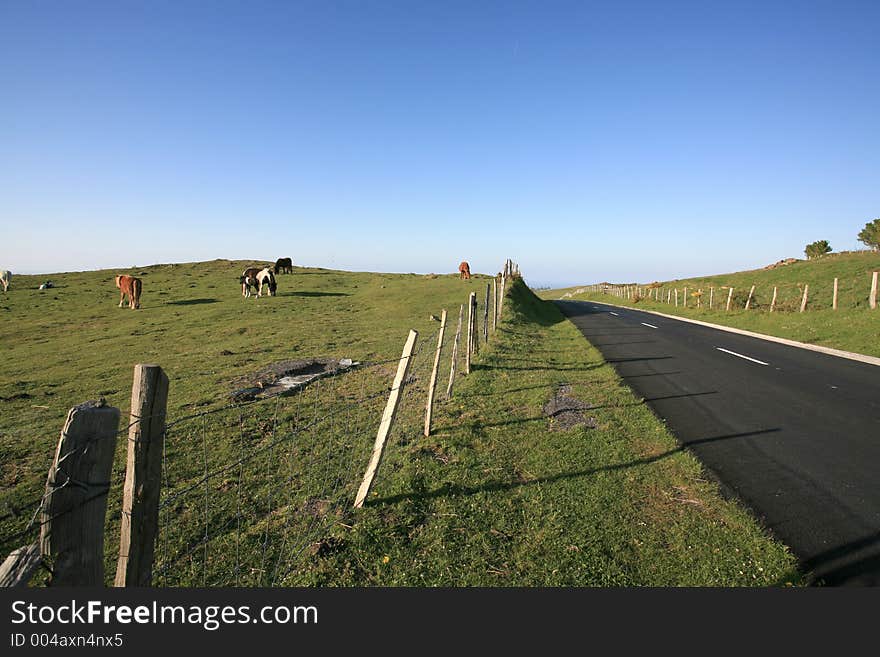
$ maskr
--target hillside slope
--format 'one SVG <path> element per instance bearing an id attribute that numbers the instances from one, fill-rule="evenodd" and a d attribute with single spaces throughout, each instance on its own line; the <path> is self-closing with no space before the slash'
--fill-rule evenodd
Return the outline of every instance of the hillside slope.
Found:
<path id="1" fill-rule="evenodd" d="M 628 299 L 606 294 L 586 292 L 580 287 L 541 291 L 540 296 L 546 299 L 557 299 L 569 294 L 572 299 L 592 299 L 639 307 L 815 344 L 876 356 L 880 356 L 880 307 L 872 311 L 868 305 L 872 272 L 880 270 L 880 253 L 866 251 L 828 255 L 816 260 L 802 260 L 769 268 L 734 273 L 659 282 L 659 301 L 651 298 Z M 838 310 L 832 310 L 834 278 L 838 278 Z M 809 285 L 807 310 L 803 313 L 799 312 L 805 285 Z M 734 290 L 730 311 L 724 310 L 731 286 Z M 752 284 L 756 287 L 748 312 L 745 307 Z M 770 312 L 774 288 L 778 289 L 774 312 Z M 675 289 L 680 297 L 678 307 L 673 302 Z M 695 293 L 702 292 L 699 308 Z M 653 282 L 642 282 L 634 285 L 646 287 Z M 687 307 L 683 307 L 685 290 L 687 290 Z M 713 309 L 709 308 L 710 289 L 712 297 Z"/>

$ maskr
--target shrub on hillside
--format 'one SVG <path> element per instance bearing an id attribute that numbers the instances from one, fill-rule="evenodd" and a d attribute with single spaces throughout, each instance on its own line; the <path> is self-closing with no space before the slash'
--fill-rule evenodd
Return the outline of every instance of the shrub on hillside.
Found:
<path id="1" fill-rule="evenodd" d="M 807 245 L 805 248 L 805 255 L 810 259 L 814 259 L 822 256 L 830 252 L 832 249 L 827 240 L 819 240 Z"/>
<path id="2" fill-rule="evenodd" d="M 880 217 L 872 221 L 867 223 L 862 231 L 858 235 L 859 240 L 874 251 L 880 250 Z"/>

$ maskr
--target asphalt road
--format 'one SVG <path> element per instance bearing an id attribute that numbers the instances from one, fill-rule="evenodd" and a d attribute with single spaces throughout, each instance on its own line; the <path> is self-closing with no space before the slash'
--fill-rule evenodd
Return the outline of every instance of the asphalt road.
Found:
<path id="1" fill-rule="evenodd" d="M 682 444 L 695 454 L 720 483 L 754 511 L 767 528 L 793 550 L 805 571 L 813 573 L 816 582 L 831 585 L 880 585 L 880 367 L 632 310 L 591 302 L 557 301 L 559 307 L 635 391 L 659 415 Z"/>

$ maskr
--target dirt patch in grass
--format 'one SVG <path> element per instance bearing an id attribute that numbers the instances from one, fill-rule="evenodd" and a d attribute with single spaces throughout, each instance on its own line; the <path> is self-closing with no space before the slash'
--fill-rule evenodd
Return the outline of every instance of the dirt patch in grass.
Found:
<path id="1" fill-rule="evenodd" d="M 236 389 L 231 395 L 232 399 L 239 402 L 265 397 L 275 396 L 297 389 L 318 378 L 333 375 L 357 365 L 349 359 L 315 358 L 299 360 L 285 360 L 272 363 L 254 374 L 233 379 L 232 384 Z"/>
<path id="2" fill-rule="evenodd" d="M 543 415 L 550 420 L 549 427 L 550 431 L 566 431 L 578 426 L 585 426 L 589 428 L 596 428 L 597 422 L 595 418 L 587 416 L 583 411 L 590 409 L 590 404 L 571 396 L 571 385 L 563 384 L 558 387 L 553 397 L 543 405 Z"/>

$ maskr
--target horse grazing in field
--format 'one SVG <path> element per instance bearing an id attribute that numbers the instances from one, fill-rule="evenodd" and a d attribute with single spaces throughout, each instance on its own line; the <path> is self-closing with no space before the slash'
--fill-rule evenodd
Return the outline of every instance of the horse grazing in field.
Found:
<path id="1" fill-rule="evenodd" d="M 274 272 L 276 275 L 282 273 L 293 273 L 292 268 L 293 267 L 291 258 L 281 258 L 276 261 L 274 268 Z"/>
<path id="2" fill-rule="evenodd" d="M 251 287 L 255 288 L 257 292 L 257 297 L 262 296 L 263 285 L 267 286 L 269 296 L 276 296 L 277 283 L 274 274 L 270 268 L 267 267 L 262 269 L 252 268 L 245 270 L 240 278 L 240 282 L 242 286 L 242 295 L 246 298 L 251 296 Z"/>
<path id="3" fill-rule="evenodd" d="M 1 283 L 5 294 L 7 292 L 12 276 L 11 271 L 5 270 L 0 270 L 0 285 Z"/>
<path id="4" fill-rule="evenodd" d="M 468 262 L 464 261 L 459 264 L 460 279 L 469 280 L 471 276 Z"/>
<path id="5" fill-rule="evenodd" d="M 142 281 L 137 278 L 125 275 L 117 275 L 115 278 L 116 287 L 120 289 L 120 298 L 119 307 L 123 306 L 125 296 L 128 295 L 129 299 L 129 307 L 132 309 L 138 309 L 140 306 L 140 298 L 142 290 Z"/>

